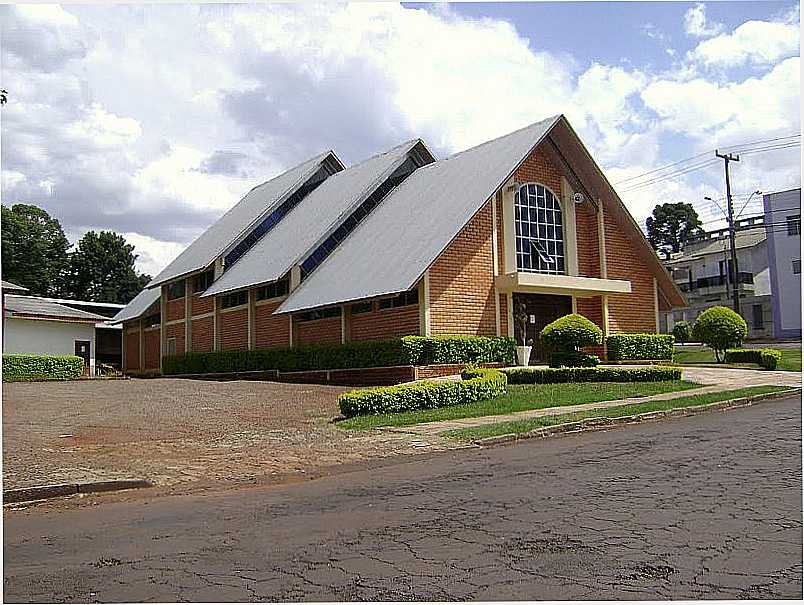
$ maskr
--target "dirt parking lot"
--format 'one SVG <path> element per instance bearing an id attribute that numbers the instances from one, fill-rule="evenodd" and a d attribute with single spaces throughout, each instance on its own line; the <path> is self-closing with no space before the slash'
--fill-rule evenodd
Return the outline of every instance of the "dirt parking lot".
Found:
<path id="1" fill-rule="evenodd" d="M 275 481 L 292 476 L 310 476 L 333 466 L 448 447 L 437 439 L 427 442 L 411 435 L 373 432 L 350 435 L 330 422 L 339 414 L 336 401 L 341 387 L 248 381 L 216 382 L 175 379 L 133 379 L 127 380 L 3 384 L 3 475 L 5 488 L 115 478 L 143 478 L 177 492 L 215 484 L 235 486 Z"/>

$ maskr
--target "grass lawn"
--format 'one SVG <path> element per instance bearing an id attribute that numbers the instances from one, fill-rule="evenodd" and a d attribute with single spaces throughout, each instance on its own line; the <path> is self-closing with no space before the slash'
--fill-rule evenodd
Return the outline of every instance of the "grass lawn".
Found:
<path id="1" fill-rule="evenodd" d="M 537 385 L 509 385 L 507 393 L 493 399 L 467 404 L 398 413 L 357 416 L 336 423 L 340 428 L 361 430 L 385 426 L 404 426 L 433 421 L 506 414 L 521 411 L 621 399 L 689 389 L 702 386 L 696 383 L 681 380 L 675 381 L 633 383 L 572 383 Z"/>
<path id="2" fill-rule="evenodd" d="M 736 398 L 782 391 L 791 388 L 780 386 L 757 386 L 727 391 L 684 396 L 668 400 L 652 401 L 639 404 L 622 405 L 604 409 L 593 410 L 524 420 L 499 423 L 446 432 L 441 435 L 462 440 L 472 440 L 509 434 L 520 434 L 539 428 L 577 421 L 594 417 L 608 417 L 613 418 L 669 409 L 696 406 Z"/>
<path id="3" fill-rule="evenodd" d="M 711 364 L 716 363 L 714 353 L 711 349 L 704 347 L 697 347 L 693 349 L 687 347 L 683 350 L 676 350 L 674 357 L 675 362 L 681 364 L 693 364 L 702 363 Z M 777 370 L 788 371 L 801 372 L 802 368 L 802 358 L 801 349 L 791 349 L 785 348 L 780 350 L 782 354 L 782 358 L 777 366 Z M 756 369 L 759 367 L 755 364 L 724 364 L 724 367 L 734 367 Z M 767 348 L 774 348 L 770 346 Z"/>

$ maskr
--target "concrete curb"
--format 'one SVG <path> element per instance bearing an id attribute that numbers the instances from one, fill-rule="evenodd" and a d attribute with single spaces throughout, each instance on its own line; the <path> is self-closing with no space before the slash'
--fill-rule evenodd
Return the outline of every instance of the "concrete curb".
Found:
<path id="1" fill-rule="evenodd" d="M 708 412 L 749 406 L 758 402 L 779 399 L 801 392 L 802 388 L 792 388 L 782 391 L 721 401 L 703 405 L 648 412 L 636 415 L 612 418 L 606 417 L 595 417 L 573 422 L 535 429 L 524 433 L 513 433 L 473 440 L 472 443 L 479 446 L 491 446 L 503 444 L 525 439 L 542 438 L 563 434 L 594 431 L 619 426 L 663 419 L 697 415 Z M 600 408 L 601 412 L 607 408 Z"/>
<path id="2" fill-rule="evenodd" d="M 151 483 L 145 480 L 137 479 L 128 479 L 124 480 L 113 480 L 66 484 L 58 484 L 3 490 L 3 504 L 18 503 L 49 499 L 83 493 L 92 493 L 151 487 Z"/>

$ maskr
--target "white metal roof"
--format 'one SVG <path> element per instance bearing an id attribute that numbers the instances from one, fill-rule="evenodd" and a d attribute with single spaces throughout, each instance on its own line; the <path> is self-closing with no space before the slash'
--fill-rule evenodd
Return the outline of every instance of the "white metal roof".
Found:
<path id="1" fill-rule="evenodd" d="M 290 295 L 276 312 L 291 312 L 404 291 L 412 287 L 430 265 L 481 207 L 512 174 L 520 163 L 551 129 L 561 116 L 554 116 L 511 133 L 418 169 L 385 198 L 373 212 L 367 216 L 349 237 Z"/>
<path id="2" fill-rule="evenodd" d="M 161 292 L 161 288 L 147 289 L 143 290 L 110 320 L 110 323 L 115 324 L 138 318 L 155 302 L 160 298 Z"/>
<path id="3" fill-rule="evenodd" d="M 28 291 L 28 289 L 26 288 L 4 280 L 0 280 L 2 283 L 1 287 L 3 291 L 10 292 L 19 292 L 19 293 Z"/>
<path id="4" fill-rule="evenodd" d="M 203 296 L 210 296 L 280 279 L 324 236 L 343 221 L 371 192 L 405 161 L 407 155 L 421 140 L 414 139 L 368 159 L 330 177 L 312 192 L 277 225 L 206 290 Z"/>
<path id="5" fill-rule="evenodd" d="M 8 294 L 5 298 L 5 309 L 11 312 L 12 316 L 32 316 L 44 318 L 63 319 L 74 321 L 81 320 L 93 323 L 107 319 L 100 315 L 76 309 L 37 297 Z"/>
<path id="6" fill-rule="evenodd" d="M 208 266 L 239 236 L 269 211 L 275 207 L 313 175 L 325 159 L 330 155 L 341 165 L 334 152 L 330 150 L 311 159 L 254 188 L 242 199 L 196 239 L 148 284 L 147 288 L 152 288 Z"/>

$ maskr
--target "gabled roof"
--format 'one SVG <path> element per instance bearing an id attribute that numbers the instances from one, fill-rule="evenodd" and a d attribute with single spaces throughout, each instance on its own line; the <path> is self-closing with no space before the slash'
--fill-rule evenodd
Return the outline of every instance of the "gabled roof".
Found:
<path id="1" fill-rule="evenodd" d="M 334 160 L 340 167 L 344 166 L 331 150 L 314 157 L 254 188 L 194 241 L 149 283 L 147 287 L 151 288 L 207 267 L 235 240 L 269 212 L 279 205 L 283 200 L 311 177 L 327 159 Z"/>
<path id="2" fill-rule="evenodd" d="M 14 316 L 47 319 L 85 322 L 93 323 L 106 321 L 106 317 L 96 314 L 76 309 L 37 297 L 16 295 L 6 295 L 5 308 Z"/>
<path id="3" fill-rule="evenodd" d="M 4 280 L 0 280 L 2 283 L 1 287 L 3 291 L 10 293 L 13 292 L 20 293 L 29 291 L 26 288 Z"/>
<path id="4" fill-rule="evenodd" d="M 312 192 L 277 225 L 206 290 L 203 296 L 220 294 L 280 279 L 296 264 L 326 235 L 335 228 L 380 184 L 405 161 L 409 153 L 417 145 L 424 145 L 418 138 L 374 156 L 330 177 Z M 364 221 L 368 220 L 376 209 Z"/>
<path id="5" fill-rule="evenodd" d="M 291 294 L 276 312 L 291 312 L 404 291 L 412 287 L 432 263 L 473 216 L 510 177 L 524 158 L 535 148 L 560 117 L 554 116 L 514 132 L 418 169 L 384 200 L 330 256 Z"/>
<path id="6" fill-rule="evenodd" d="M 677 257 L 665 262 L 665 264 L 670 265 L 687 263 L 694 259 L 700 258 L 706 255 L 717 254 L 721 255 L 730 249 L 728 237 L 724 236 L 690 242 L 687 245 L 683 253 Z M 763 224 L 759 224 L 755 228 L 742 231 L 736 231 L 735 236 L 735 249 L 739 249 L 750 248 L 759 245 L 767 239 L 767 235 Z"/>
<path id="7" fill-rule="evenodd" d="M 143 290 L 111 319 L 110 323 L 115 324 L 138 318 L 154 303 L 159 300 L 161 293 L 161 288 L 146 289 Z"/>
<path id="8" fill-rule="evenodd" d="M 547 150 L 560 164 L 567 165 L 566 157 L 572 157 L 570 180 L 591 194 L 596 203 L 605 200 L 606 210 L 616 217 L 637 254 L 643 258 L 656 276 L 663 299 L 673 306 L 686 304 L 684 298 L 619 197 L 563 115 L 556 115 L 417 170 L 382 202 L 358 227 L 288 298 L 275 313 L 298 311 L 401 292 L 411 288 L 476 213 L 511 176 L 536 147 L 544 142 Z"/>

